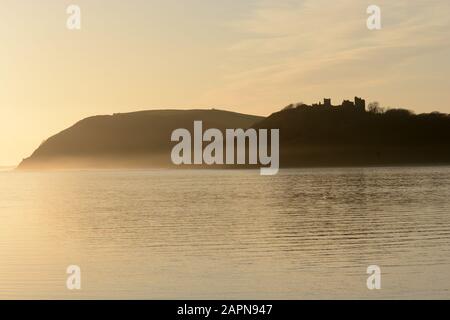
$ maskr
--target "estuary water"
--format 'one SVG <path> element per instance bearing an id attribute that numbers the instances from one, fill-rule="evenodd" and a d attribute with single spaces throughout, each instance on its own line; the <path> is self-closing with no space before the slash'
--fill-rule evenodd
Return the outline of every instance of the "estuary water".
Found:
<path id="1" fill-rule="evenodd" d="M 450 167 L 409 167 L 405 168 L 369 168 L 297 169 L 281 170 L 277 176 L 260 176 L 258 170 L 162 170 L 132 171 L 0 172 L 0 299 L 97 299 L 325 299 L 450 298 Z M 81 290 L 70 291 L 66 287 L 66 269 L 70 264 L 81 267 Z M 366 283 L 369 264 L 381 267 L 381 290 L 368 290 Z"/>

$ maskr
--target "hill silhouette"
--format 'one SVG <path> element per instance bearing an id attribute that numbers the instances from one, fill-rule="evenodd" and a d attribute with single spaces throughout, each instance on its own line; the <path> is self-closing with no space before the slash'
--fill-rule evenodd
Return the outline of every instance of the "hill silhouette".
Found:
<path id="1" fill-rule="evenodd" d="M 204 129 L 217 128 L 223 131 L 228 128 L 280 129 L 280 167 L 323 166 L 419 165 L 429 165 L 450 164 L 450 115 L 435 112 L 416 115 L 405 109 L 393 109 L 384 111 L 377 106 L 369 106 L 370 113 L 366 111 L 365 101 L 356 97 L 354 103 L 346 100 L 339 106 L 332 106 L 329 98 L 323 103 L 310 106 L 303 104 L 291 105 L 267 118 L 217 110 L 163 110 L 147 111 L 92 117 L 85 119 L 47 140 L 28 158 L 22 161 L 18 169 L 108 168 L 132 168 L 165 167 L 172 165 L 170 157 L 171 150 L 175 143 L 169 142 L 173 129 L 186 128 L 192 132 L 194 120 L 202 120 Z"/>
<path id="2" fill-rule="evenodd" d="M 280 128 L 280 165 L 286 167 L 305 166 L 355 166 L 388 165 L 443 164 L 450 164 L 450 115 L 438 113 L 422 114 L 416 115 L 405 109 L 393 109 L 385 111 L 375 107 L 371 113 L 351 105 L 343 105 L 335 107 L 323 104 L 311 106 L 300 104 L 289 106 L 256 124 L 254 128 Z"/>
<path id="3" fill-rule="evenodd" d="M 50 169 L 85 168 L 130 168 L 163 167 L 171 164 L 170 152 L 173 145 L 170 140 L 172 130 L 180 128 L 192 129 L 194 120 L 202 120 L 204 129 L 217 128 L 223 130 L 227 128 L 247 128 L 263 118 L 261 117 L 212 109 L 214 110 L 157 110 L 109 115 L 94 116 L 80 121 L 73 126 L 53 136 L 41 144 L 37 150 L 28 158 L 22 161 L 17 169 Z"/>

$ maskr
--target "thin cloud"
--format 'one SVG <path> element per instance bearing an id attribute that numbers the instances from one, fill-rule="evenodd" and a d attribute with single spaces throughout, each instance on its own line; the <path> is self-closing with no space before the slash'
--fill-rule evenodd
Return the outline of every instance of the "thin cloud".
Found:
<path id="1" fill-rule="evenodd" d="M 450 2 L 442 0 L 384 1 L 377 1 L 382 10 L 382 31 L 369 31 L 366 27 L 366 8 L 372 3 L 355 0 L 330 1 L 326 0 L 283 1 L 263 1 L 259 7 L 244 20 L 233 22 L 232 27 L 244 34 L 244 39 L 236 43 L 229 48 L 231 62 L 242 66 L 239 71 L 226 75 L 228 85 L 207 94 L 231 100 L 238 99 L 250 103 L 257 103 L 256 95 L 265 95 L 267 103 L 273 103 L 302 92 L 307 97 L 318 96 L 320 91 L 329 92 L 330 87 L 340 86 L 350 88 L 378 85 L 393 82 L 398 83 L 401 78 L 408 79 L 409 75 L 396 72 L 403 65 L 408 64 L 414 67 L 415 60 L 419 64 L 419 57 L 449 48 L 450 13 Z"/>

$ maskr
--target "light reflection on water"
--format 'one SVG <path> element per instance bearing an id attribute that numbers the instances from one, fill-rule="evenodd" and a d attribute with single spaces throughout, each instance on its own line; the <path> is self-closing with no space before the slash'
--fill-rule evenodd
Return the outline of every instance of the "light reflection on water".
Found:
<path id="1" fill-rule="evenodd" d="M 135 298 L 139 299 L 172 298 L 182 299 L 225 298 L 247 299 L 372 298 L 450 298 L 450 167 L 429 167 L 425 168 L 284 169 L 275 177 L 261 177 L 257 171 L 176 171 L 81 171 L 44 173 L 0 172 L 0 298 Z M 77 292 L 68 291 L 65 286 L 67 265 L 78 264 L 82 270 L 82 290 Z M 374 263 L 382 268 L 382 291 L 369 291 L 366 286 L 366 267 Z"/>

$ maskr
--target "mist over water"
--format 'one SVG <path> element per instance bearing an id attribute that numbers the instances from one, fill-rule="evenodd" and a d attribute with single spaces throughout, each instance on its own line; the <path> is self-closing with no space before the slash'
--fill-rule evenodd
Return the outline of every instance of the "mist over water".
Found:
<path id="1" fill-rule="evenodd" d="M 412 167 L 406 168 L 294 169 L 281 171 L 277 176 L 263 177 L 255 170 L 68 171 L 64 172 L 0 172 L 0 298 L 54 298 L 221 299 L 391 298 L 450 298 L 450 167 Z M 82 291 L 66 290 L 66 267 L 73 264 L 80 265 L 82 272 Z M 366 288 L 367 266 L 380 265 L 382 272 L 382 289 L 371 291 Z"/>

